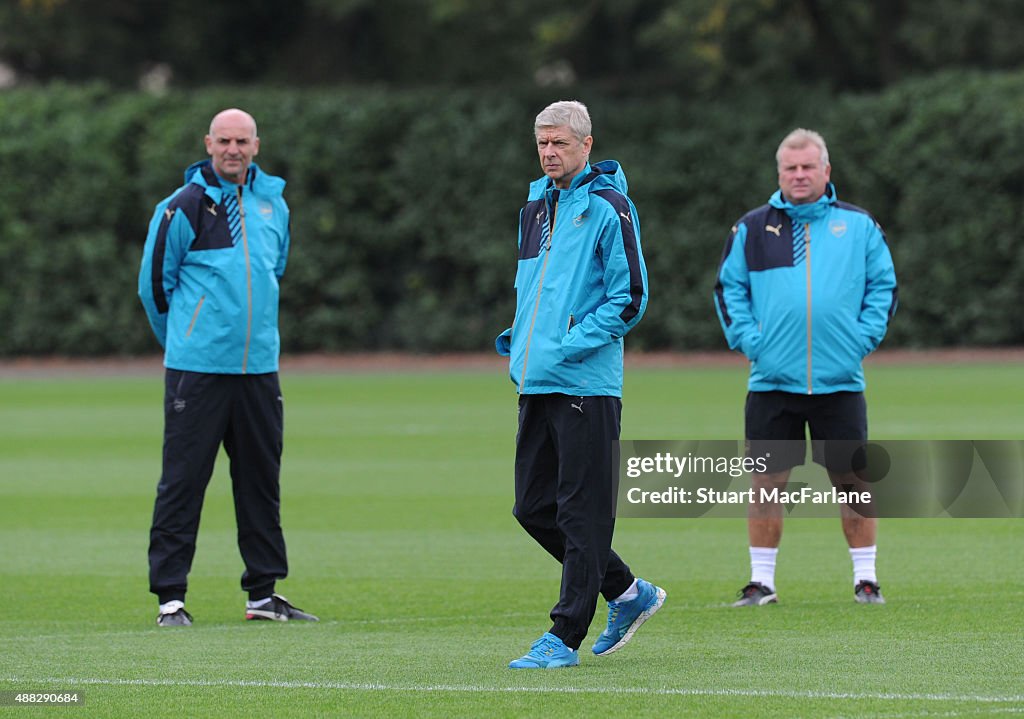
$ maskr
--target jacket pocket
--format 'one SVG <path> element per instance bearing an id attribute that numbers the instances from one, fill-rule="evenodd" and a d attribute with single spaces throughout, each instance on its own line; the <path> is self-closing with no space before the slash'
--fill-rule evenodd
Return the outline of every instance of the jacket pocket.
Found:
<path id="1" fill-rule="evenodd" d="M 186 338 L 190 337 L 194 329 L 201 309 L 205 300 L 205 295 L 203 295 L 197 304 L 187 331 L 185 336 Z"/>
<path id="2" fill-rule="evenodd" d="M 755 362 L 759 359 L 764 338 L 762 323 L 759 321 L 756 332 L 751 333 L 742 339 L 740 349 L 750 362 Z"/>
<path id="3" fill-rule="evenodd" d="M 570 339 L 573 328 L 579 323 L 575 312 L 570 312 L 565 325 L 565 332 L 560 343 L 561 350 L 565 361 L 571 364 L 579 364 L 583 362 L 584 356 L 578 356 L 578 349 L 574 349 Z"/>
<path id="4" fill-rule="evenodd" d="M 833 324 L 821 326 L 820 337 L 815 343 L 815 355 L 818 360 L 816 365 L 815 380 L 831 386 L 852 381 L 861 370 L 861 363 L 867 352 L 867 343 L 860 333 L 855 318 L 837 318 Z"/>
<path id="5" fill-rule="evenodd" d="M 186 393 L 191 391 L 191 382 L 187 382 L 190 373 L 183 370 L 174 370 L 168 369 L 166 373 L 165 388 L 165 400 L 164 404 L 165 418 L 170 423 L 171 418 L 184 412 L 187 407 Z"/>

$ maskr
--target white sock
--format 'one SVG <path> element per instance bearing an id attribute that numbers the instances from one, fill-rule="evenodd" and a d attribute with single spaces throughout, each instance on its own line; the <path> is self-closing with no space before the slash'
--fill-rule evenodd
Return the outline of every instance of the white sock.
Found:
<path id="1" fill-rule="evenodd" d="M 272 596 L 263 599 L 257 600 L 247 600 L 246 607 L 248 609 L 253 609 L 258 608 L 270 602 L 272 598 Z"/>
<path id="2" fill-rule="evenodd" d="M 159 605 L 159 614 L 173 614 L 179 610 L 184 608 L 184 602 L 180 600 L 173 600 Z"/>
<path id="3" fill-rule="evenodd" d="M 636 579 L 635 579 L 627 590 L 613 601 L 617 603 L 629 602 L 636 598 L 639 594 L 638 584 Z"/>
<path id="4" fill-rule="evenodd" d="M 854 580 L 854 586 L 862 581 L 869 581 L 877 584 L 876 569 L 876 564 L 877 546 L 873 545 L 868 547 L 852 548 L 849 549 L 850 555 L 853 562 Z"/>
<path id="5" fill-rule="evenodd" d="M 751 546 L 749 549 L 751 566 L 751 582 L 756 582 L 764 585 L 774 591 L 775 585 L 775 571 L 778 548 L 756 547 Z"/>

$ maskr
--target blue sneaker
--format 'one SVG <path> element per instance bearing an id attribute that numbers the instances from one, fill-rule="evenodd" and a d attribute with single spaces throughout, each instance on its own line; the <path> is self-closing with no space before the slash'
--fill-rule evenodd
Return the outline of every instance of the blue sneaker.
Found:
<path id="1" fill-rule="evenodd" d="M 599 656 L 605 656 L 618 650 L 630 640 L 639 627 L 661 607 L 667 595 L 664 590 L 642 579 L 637 579 L 639 594 L 635 599 L 627 602 L 608 602 L 609 611 L 607 627 L 598 638 L 593 647 L 592 652 Z"/>
<path id="2" fill-rule="evenodd" d="M 508 667 L 515 669 L 550 669 L 564 667 L 575 666 L 579 664 L 578 652 L 567 647 L 560 638 L 550 633 L 546 633 L 532 644 L 529 652 L 522 657 L 511 662 Z"/>

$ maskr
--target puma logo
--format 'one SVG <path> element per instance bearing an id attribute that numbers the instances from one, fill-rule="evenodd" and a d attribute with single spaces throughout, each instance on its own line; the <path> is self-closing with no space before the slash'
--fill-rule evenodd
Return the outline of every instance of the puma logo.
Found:
<path id="1" fill-rule="evenodd" d="M 774 227 L 770 225 L 765 225 L 765 230 L 772 233 L 777 237 L 781 237 L 781 232 L 782 224 L 780 223 L 779 225 Z"/>
<path id="2" fill-rule="evenodd" d="M 581 399 L 579 404 L 576 404 L 570 403 L 570 406 L 578 411 L 582 414 L 583 414 L 583 400 Z"/>
<path id="3" fill-rule="evenodd" d="M 627 214 L 619 211 L 619 215 L 624 219 L 631 224 L 632 224 L 631 217 Z"/>

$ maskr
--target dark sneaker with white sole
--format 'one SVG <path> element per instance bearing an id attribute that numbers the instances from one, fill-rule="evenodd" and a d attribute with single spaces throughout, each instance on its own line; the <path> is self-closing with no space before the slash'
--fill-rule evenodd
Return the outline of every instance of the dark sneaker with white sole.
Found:
<path id="1" fill-rule="evenodd" d="M 266 620 L 282 622 L 293 621 L 305 621 L 318 622 L 319 618 L 294 606 L 285 598 L 274 593 L 269 601 L 257 608 L 246 608 L 245 620 Z"/>
<path id="2" fill-rule="evenodd" d="M 158 614 L 156 621 L 157 625 L 162 627 L 179 626 L 192 626 L 192 616 L 183 608 L 178 608 L 175 612 L 163 613 Z"/>
<path id="3" fill-rule="evenodd" d="M 855 602 L 865 604 L 884 604 L 886 603 L 878 583 L 865 580 L 863 580 L 855 586 Z"/>
<path id="4" fill-rule="evenodd" d="M 739 591 L 739 599 L 732 604 L 733 607 L 754 606 L 761 606 L 773 603 L 777 603 L 777 595 L 774 590 L 759 582 L 750 582 Z"/>

